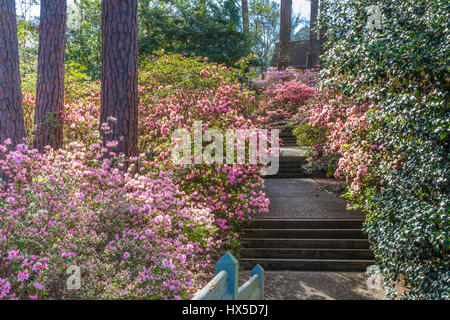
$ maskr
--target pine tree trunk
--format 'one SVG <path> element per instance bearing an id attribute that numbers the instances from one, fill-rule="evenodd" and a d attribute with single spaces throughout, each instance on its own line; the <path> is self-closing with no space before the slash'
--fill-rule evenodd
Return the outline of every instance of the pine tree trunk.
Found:
<path id="1" fill-rule="evenodd" d="M 248 0 L 242 0 L 241 2 L 242 10 L 243 28 L 243 32 L 246 34 L 250 33 L 249 32 L 249 13 L 248 4 Z"/>
<path id="2" fill-rule="evenodd" d="M 55 149 L 61 148 L 63 143 L 63 125 L 62 116 L 64 109 L 64 76 L 65 68 L 64 64 L 66 40 L 67 0 L 41 0 L 41 13 L 39 42 L 37 87 L 35 115 L 35 122 L 36 130 L 34 146 L 41 151 L 48 145 Z"/>
<path id="3" fill-rule="evenodd" d="M 137 154 L 138 127 L 138 96 L 137 85 L 138 63 L 138 47 L 137 0 L 103 0 L 102 5 L 102 82 L 101 123 L 108 123 L 112 132 L 102 134 L 105 141 L 118 141 L 116 151 L 132 157 Z M 111 122 L 110 117 L 116 118 Z"/>
<path id="4" fill-rule="evenodd" d="M 316 67 L 319 63 L 320 49 L 320 44 L 317 33 L 314 29 L 317 25 L 317 20 L 319 7 L 318 0 L 311 0 L 310 26 L 310 51 L 308 55 L 307 67 L 312 68 Z"/>
<path id="5" fill-rule="evenodd" d="M 292 6 L 292 0 L 281 0 L 280 30 L 279 50 L 278 65 L 278 69 L 282 70 L 286 69 L 289 65 L 290 61 L 289 50 L 289 44 L 291 32 Z"/>
<path id="6" fill-rule="evenodd" d="M 16 15 L 15 0 L 1 0 L 0 3 L 0 144 L 4 143 L 6 139 L 10 138 L 13 146 L 17 145 L 25 135 L 24 115 L 23 114 L 19 62 Z"/>

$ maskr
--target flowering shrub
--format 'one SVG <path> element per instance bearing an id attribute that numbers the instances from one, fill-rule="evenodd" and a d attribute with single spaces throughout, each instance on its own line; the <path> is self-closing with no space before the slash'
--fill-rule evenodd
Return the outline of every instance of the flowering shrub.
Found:
<path id="1" fill-rule="evenodd" d="M 65 99 L 64 113 L 60 116 L 63 118 L 64 132 L 64 144 L 66 145 L 73 141 L 81 141 L 87 144 L 91 144 L 97 141 L 98 137 L 96 135 L 99 127 L 100 107 L 100 100 L 101 96 L 100 83 L 92 81 L 89 77 L 79 71 L 76 67 L 70 65 L 66 67 L 65 84 Z M 25 125 L 29 141 L 33 141 L 34 131 L 35 89 L 36 80 L 34 75 L 28 75 L 22 80 L 23 94 L 23 102 Z"/>
<path id="2" fill-rule="evenodd" d="M 126 172 L 119 170 L 121 163 L 104 157 L 105 152 L 112 151 L 95 144 L 88 146 L 74 142 L 68 145 L 68 150 L 50 151 L 42 155 L 21 145 L 15 150 L 8 150 L 6 146 L 0 146 L 0 168 L 9 175 L 9 183 L 1 185 L 0 206 L 0 298 L 27 299 L 53 299 L 76 298 L 91 299 L 146 298 L 152 299 L 185 298 L 191 285 L 192 271 L 208 264 L 211 251 L 221 245 L 214 238 L 215 229 L 210 209 L 192 206 L 188 203 L 187 198 L 172 181 L 171 173 L 157 170 L 155 166 L 140 159 L 131 164 Z M 80 267 L 82 286 L 80 290 L 69 291 L 66 286 L 67 269 L 71 264 Z"/>
<path id="3" fill-rule="evenodd" d="M 177 129 L 184 128 L 193 134 L 195 121 L 202 121 L 202 133 L 214 127 L 224 134 L 226 129 L 256 129 L 259 123 L 253 114 L 257 106 L 255 97 L 237 81 L 240 75 L 235 70 L 209 63 L 174 55 L 165 55 L 147 65 L 142 76 L 140 115 L 140 144 L 141 152 L 145 152 L 150 159 L 154 159 L 163 166 L 173 171 L 175 180 L 186 193 L 191 195 L 191 201 L 211 210 L 216 218 L 216 224 L 229 235 L 231 232 L 237 236 L 237 232 L 244 222 L 248 222 L 253 214 L 268 212 L 268 200 L 260 189 L 263 185 L 263 181 L 259 174 L 260 166 L 245 164 L 216 164 L 174 165 L 171 158 L 174 143 L 170 135 Z M 181 85 L 189 79 L 189 86 Z"/>
<path id="4" fill-rule="evenodd" d="M 252 213 L 263 213 L 268 211 L 268 201 L 262 191 L 258 191 L 263 184 L 259 166 L 251 165 L 196 165 L 190 168 L 172 166 L 171 155 L 172 144 L 171 135 L 174 130 L 181 128 L 191 130 L 194 121 L 204 121 L 203 132 L 209 128 L 225 129 L 248 129 L 257 128 L 260 123 L 254 115 L 257 104 L 256 97 L 240 84 L 239 79 L 245 78 L 242 69 L 251 56 L 241 59 L 238 63 L 241 68 L 233 68 L 208 62 L 208 58 L 189 58 L 176 54 L 166 54 L 161 50 L 156 56 L 143 63 L 139 76 L 139 91 L 140 95 L 139 114 L 139 152 L 146 154 L 147 160 L 156 160 L 163 169 L 174 173 L 175 182 L 188 194 L 192 194 L 191 201 L 211 209 L 217 217 L 216 222 L 222 230 L 233 229 L 230 243 L 235 242 L 234 235 L 244 221 L 249 221 Z M 100 109 L 100 85 L 79 74 L 75 68 L 69 68 L 68 81 L 66 81 L 65 111 L 63 115 L 65 144 L 75 141 L 91 144 L 97 141 Z M 33 132 L 34 94 L 25 90 L 24 96 L 27 130 L 31 141 Z"/>
<path id="5" fill-rule="evenodd" d="M 369 125 L 366 115 L 377 111 L 377 107 L 373 104 L 368 103 L 358 104 L 347 97 L 329 90 L 323 89 L 318 94 L 315 102 L 302 109 L 302 112 L 295 116 L 298 124 L 294 131 L 300 145 L 312 147 L 307 161 L 317 169 L 326 170 L 329 175 L 333 175 L 337 178 L 344 177 L 349 187 L 347 197 L 357 200 L 363 185 L 369 187 L 378 184 L 373 175 L 373 170 L 378 164 L 379 151 L 383 151 L 385 146 L 376 144 L 373 140 L 373 127 Z"/>
<path id="6" fill-rule="evenodd" d="M 254 80 L 252 83 L 256 87 L 264 90 L 273 89 L 276 85 L 291 81 L 295 81 L 309 86 L 314 86 L 318 81 L 318 74 L 315 70 L 307 69 L 302 71 L 298 70 L 286 69 L 288 70 L 271 70 L 264 74 L 264 77 L 259 79 Z"/>
<path id="7" fill-rule="evenodd" d="M 311 99 L 315 96 L 317 89 L 313 87 L 317 80 L 317 72 L 308 69 L 303 71 L 289 70 L 279 71 L 270 71 L 264 74 L 264 78 L 254 80 L 252 84 L 256 87 L 260 94 L 260 106 L 257 113 L 261 116 L 261 122 L 272 124 L 279 122 L 291 120 L 292 118 L 299 110 L 303 106 Z"/>
<path id="8" fill-rule="evenodd" d="M 0 146 L 0 169 L 10 178 L 0 186 L 0 299 L 63 299 L 67 298 L 100 299 L 135 298 L 158 299 L 174 299 L 190 297 L 197 286 L 193 283 L 223 248 L 233 249 L 239 245 L 239 228 L 250 220 L 250 215 L 268 212 L 268 201 L 262 191 L 263 181 L 259 175 L 260 165 L 208 165 L 180 166 L 172 164 L 171 153 L 174 144 L 171 140 L 171 131 L 181 128 L 191 129 L 194 121 L 203 121 L 204 129 L 256 128 L 259 123 L 253 114 L 257 104 L 255 97 L 238 82 L 245 77 L 242 70 L 208 63 L 207 58 L 189 58 L 161 53 L 140 69 L 140 91 L 139 157 L 125 161 L 114 153 L 115 142 L 101 143 L 98 129 L 107 130 L 108 124 L 99 124 L 100 102 L 100 85 L 68 67 L 65 95 L 64 126 L 64 149 L 57 151 L 49 150 L 43 155 L 22 145 L 11 151 L 8 145 Z M 31 77 L 24 81 L 24 107 L 28 138 L 27 143 L 32 144 L 35 99 Z M 66 289 L 67 269 L 71 264 L 81 268 L 82 289 L 73 291 Z"/>

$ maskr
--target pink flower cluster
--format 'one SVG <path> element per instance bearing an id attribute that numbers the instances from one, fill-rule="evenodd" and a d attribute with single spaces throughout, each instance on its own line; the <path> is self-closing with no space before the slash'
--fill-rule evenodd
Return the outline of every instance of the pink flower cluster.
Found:
<path id="1" fill-rule="evenodd" d="M 384 148 L 382 145 L 375 143 L 371 137 L 373 130 L 367 120 L 367 112 L 373 112 L 377 110 L 376 104 L 370 103 L 358 104 L 346 97 L 327 90 L 321 90 L 317 97 L 315 102 L 304 109 L 305 113 L 298 118 L 298 122 L 308 127 L 313 134 L 316 142 L 310 161 L 315 162 L 328 162 L 328 166 L 333 164 L 335 169 L 334 174 L 336 178 L 344 176 L 349 186 L 349 196 L 356 195 L 361 189 L 363 185 L 372 183 L 373 178 L 371 174 Z"/>
<path id="2" fill-rule="evenodd" d="M 309 74 L 316 75 L 310 71 L 306 70 L 303 74 L 296 71 L 273 71 L 267 74 L 265 80 L 260 80 L 260 84 L 264 89 L 262 93 L 261 105 L 259 111 L 263 115 L 263 119 L 268 122 L 272 123 L 289 120 L 304 106 L 313 98 L 317 95 L 317 88 L 310 86 L 311 81 L 306 81 L 301 75 Z"/>
<path id="3" fill-rule="evenodd" d="M 1 152 L 0 168 L 8 177 L 8 184 L 1 183 L 0 205 L 0 299 L 62 299 L 76 296 L 83 299 L 149 298 L 156 299 L 168 299 L 177 296 L 186 297 L 191 284 L 193 271 L 198 272 L 208 261 L 211 253 L 221 245 L 214 235 L 214 218 L 209 209 L 193 206 L 186 197 L 173 182 L 171 173 L 157 170 L 151 171 L 152 165 L 138 158 L 125 173 L 103 156 L 106 151 L 96 145 L 87 146 L 73 141 L 66 150 L 50 151 L 44 154 L 22 148 Z M 68 268 L 71 264 L 81 268 L 81 290 L 69 291 L 66 286 Z M 14 159 L 20 152 L 21 162 Z"/>
<path id="4" fill-rule="evenodd" d="M 43 155 L 21 144 L 11 151 L 9 145 L 0 145 L 0 169 L 10 178 L 0 186 L 0 298 L 12 299 L 65 298 L 69 297 L 110 299 L 123 298 L 177 299 L 189 297 L 194 280 L 216 258 L 217 250 L 235 248 L 238 244 L 237 230 L 255 214 L 267 212 L 269 203 L 263 191 L 263 181 L 259 174 L 260 167 L 255 165 L 197 165 L 190 167 L 176 166 L 171 163 L 172 148 L 171 133 L 178 128 L 192 129 L 193 121 L 203 121 L 203 129 L 252 129 L 260 125 L 255 116 L 257 105 L 256 97 L 237 81 L 241 76 L 239 69 L 216 65 L 205 60 L 162 53 L 140 72 L 139 157 L 125 161 L 114 154 L 115 142 L 99 142 L 99 130 L 108 130 L 108 125 L 99 123 L 100 101 L 100 85 L 95 82 L 75 79 L 66 82 L 64 120 L 64 149 L 57 151 L 49 150 Z M 28 137 L 31 144 L 34 128 L 34 93 L 24 91 L 24 109 Z M 66 286 L 67 268 L 72 265 L 81 267 L 82 289 L 70 292 Z"/>
<path id="5" fill-rule="evenodd" d="M 141 94 L 140 117 L 140 135 L 141 147 L 140 151 L 150 157 L 154 154 L 157 162 L 174 173 L 174 179 L 184 192 L 189 195 L 192 202 L 202 207 L 210 209 L 216 218 L 216 224 L 222 231 L 236 230 L 253 215 L 268 212 L 268 200 L 262 191 L 263 181 L 259 174 L 261 167 L 256 165 L 242 164 L 229 165 L 223 164 L 198 164 L 191 166 L 173 165 L 171 156 L 174 143 L 171 139 L 171 134 L 174 130 L 183 128 L 193 133 L 194 120 L 203 122 L 202 133 L 211 128 L 220 130 L 225 135 L 226 129 L 257 129 L 260 124 L 253 113 L 257 108 L 257 102 L 252 93 L 246 89 L 239 83 L 231 81 L 233 77 L 232 70 L 214 65 L 207 65 L 197 73 L 192 72 L 189 76 L 193 83 L 198 83 L 195 89 L 185 88 L 174 88 L 174 86 L 160 85 L 156 88 L 150 85 L 143 85 Z M 223 74 L 218 82 L 214 82 L 206 77 L 205 70 L 218 70 Z M 153 83 L 153 78 L 145 78 L 149 83 Z M 172 61 L 166 60 L 167 64 Z"/>

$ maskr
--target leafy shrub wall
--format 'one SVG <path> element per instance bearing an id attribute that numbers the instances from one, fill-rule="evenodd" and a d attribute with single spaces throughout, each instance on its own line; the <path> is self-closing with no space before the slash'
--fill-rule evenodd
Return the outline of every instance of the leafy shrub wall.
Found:
<path id="1" fill-rule="evenodd" d="M 357 201 L 360 206 L 369 212 L 366 225 L 378 263 L 385 276 L 389 295 L 395 295 L 395 284 L 401 280 L 408 288 L 405 298 L 434 299 L 450 299 L 450 263 L 449 254 L 450 236 L 448 182 L 450 176 L 448 135 L 450 119 L 449 98 L 449 40 L 450 2 L 443 0 L 370 1 L 366 0 L 337 1 L 324 0 L 324 19 L 327 23 L 327 44 L 330 48 L 323 57 L 322 85 L 340 91 L 361 103 L 374 102 L 380 111 L 367 114 L 369 124 L 373 129 L 373 144 L 384 146 L 385 150 L 369 174 L 379 182 L 374 186 L 363 185 Z M 382 29 L 372 31 L 367 29 L 367 13 L 364 8 L 371 5 L 379 5 L 382 15 Z"/>

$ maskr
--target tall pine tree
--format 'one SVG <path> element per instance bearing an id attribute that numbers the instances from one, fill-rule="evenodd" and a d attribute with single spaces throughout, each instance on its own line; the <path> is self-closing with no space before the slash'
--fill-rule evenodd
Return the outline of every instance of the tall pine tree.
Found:
<path id="1" fill-rule="evenodd" d="M 49 145 L 56 149 L 61 148 L 63 143 L 63 131 L 62 114 L 64 110 L 64 75 L 65 69 L 64 65 L 66 40 L 67 0 L 41 0 L 41 12 L 38 61 L 38 72 L 35 117 L 35 121 L 36 131 L 34 144 L 36 148 L 42 151 L 45 145 Z"/>
<path id="2" fill-rule="evenodd" d="M 101 123 L 108 123 L 111 131 L 103 134 L 103 138 L 107 141 L 117 141 L 118 145 L 115 151 L 123 153 L 127 156 L 134 156 L 137 152 L 138 128 L 138 92 L 137 88 L 138 54 L 137 0 L 102 0 L 102 85 L 101 108 Z M 111 121 L 111 117 L 116 118 Z"/>
<path id="3" fill-rule="evenodd" d="M 289 51 L 289 44 L 291 32 L 292 24 L 292 0 L 281 0 L 280 30 L 279 48 L 278 67 L 279 70 L 283 70 L 287 68 L 290 62 Z"/>
<path id="4" fill-rule="evenodd" d="M 0 144 L 4 143 L 7 138 L 11 139 L 12 145 L 18 144 L 25 135 L 25 130 L 22 103 L 22 97 L 20 77 L 16 14 L 15 4 L 15 0 L 1 0 L 0 3 Z"/>

